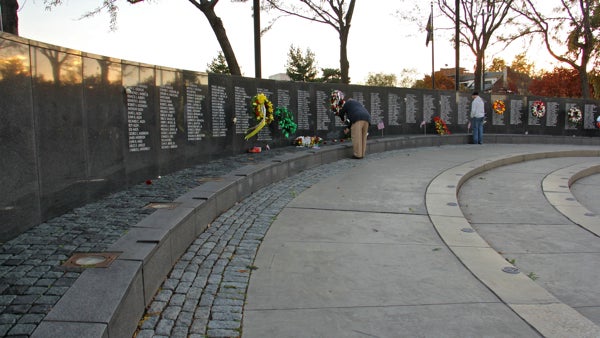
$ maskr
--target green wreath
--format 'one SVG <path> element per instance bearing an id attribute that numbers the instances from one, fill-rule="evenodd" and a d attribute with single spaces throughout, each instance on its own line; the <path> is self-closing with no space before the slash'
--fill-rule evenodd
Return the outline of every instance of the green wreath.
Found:
<path id="1" fill-rule="evenodd" d="M 291 134 L 295 133 L 297 129 L 297 125 L 294 121 L 293 114 L 287 108 L 283 107 L 277 107 L 274 114 L 278 119 L 278 123 L 282 131 L 283 135 L 287 138 L 289 138 Z"/>

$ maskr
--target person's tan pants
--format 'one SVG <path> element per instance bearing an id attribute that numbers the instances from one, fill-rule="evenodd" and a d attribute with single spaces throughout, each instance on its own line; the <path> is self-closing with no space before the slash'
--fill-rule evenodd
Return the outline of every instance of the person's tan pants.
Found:
<path id="1" fill-rule="evenodd" d="M 353 147 L 354 156 L 358 158 L 364 158 L 366 151 L 366 146 L 368 131 L 369 123 L 366 121 L 358 121 L 353 123 L 351 127 L 351 135 Z"/>

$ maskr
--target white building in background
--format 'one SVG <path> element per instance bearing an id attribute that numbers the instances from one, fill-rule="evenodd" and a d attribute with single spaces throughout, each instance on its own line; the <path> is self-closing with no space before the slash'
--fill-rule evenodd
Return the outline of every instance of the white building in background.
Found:
<path id="1" fill-rule="evenodd" d="M 289 81 L 291 80 L 289 76 L 285 73 L 279 73 L 269 76 L 269 79 L 274 80 L 285 81 Z"/>

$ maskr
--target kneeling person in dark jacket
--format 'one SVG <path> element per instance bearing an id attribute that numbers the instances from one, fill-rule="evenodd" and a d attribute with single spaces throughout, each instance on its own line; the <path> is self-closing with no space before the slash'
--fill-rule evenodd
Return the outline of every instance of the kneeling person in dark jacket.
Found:
<path id="1" fill-rule="evenodd" d="M 352 132 L 351 133 L 353 148 L 353 158 L 360 159 L 364 157 L 366 152 L 366 143 L 371 117 L 367 110 L 359 101 L 349 98 L 344 102 L 339 114 L 341 119 L 349 125 L 344 129 L 344 133 Z"/>

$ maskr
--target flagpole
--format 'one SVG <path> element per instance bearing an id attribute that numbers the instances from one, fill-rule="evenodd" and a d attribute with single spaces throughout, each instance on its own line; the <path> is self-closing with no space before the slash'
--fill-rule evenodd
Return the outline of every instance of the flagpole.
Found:
<path id="1" fill-rule="evenodd" d="M 460 19 L 460 13 L 459 0 L 456 0 L 455 5 L 455 62 L 455 90 L 459 92 L 460 86 L 459 88 L 460 73 L 459 68 L 460 70 L 460 63 L 459 59 L 460 53 L 460 39 L 459 35 L 460 33 L 459 29 Z"/>
<path id="2" fill-rule="evenodd" d="M 433 31 L 434 31 L 433 18 L 433 0 L 431 3 L 431 29 L 432 33 L 431 38 L 432 48 L 431 53 L 432 51 L 431 62 L 431 67 L 432 85 L 432 89 L 435 89 L 435 79 L 434 74 L 435 76 L 434 65 L 434 47 L 435 41 Z"/>

